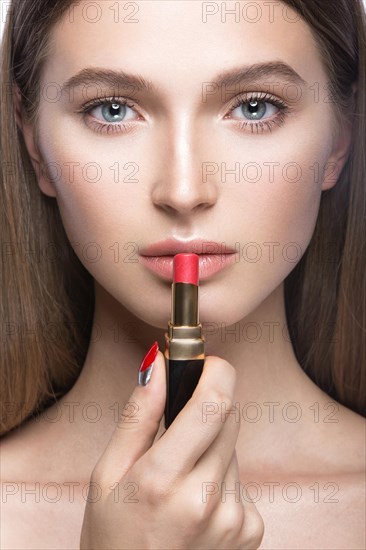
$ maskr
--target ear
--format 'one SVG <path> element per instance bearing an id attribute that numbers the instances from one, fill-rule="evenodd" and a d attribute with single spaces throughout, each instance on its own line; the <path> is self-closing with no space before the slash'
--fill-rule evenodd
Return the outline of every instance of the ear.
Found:
<path id="1" fill-rule="evenodd" d="M 56 191 L 54 185 L 49 180 L 45 170 L 42 166 L 41 156 L 35 141 L 33 127 L 29 124 L 25 122 L 23 114 L 21 93 L 18 86 L 15 83 L 13 90 L 14 106 L 14 110 L 17 126 L 23 136 L 25 144 L 27 150 L 34 170 L 37 177 L 38 185 L 43 193 L 51 197 L 56 197 Z"/>
<path id="2" fill-rule="evenodd" d="M 330 156 L 328 159 L 325 169 L 323 183 L 321 188 L 323 191 L 330 189 L 335 186 L 349 155 L 352 138 L 353 124 L 353 120 L 348 119 L 341 125 Z M 357 83 L 352 83 L 353 99 L 355 102 L 355 97 L 357 90 Z"/>

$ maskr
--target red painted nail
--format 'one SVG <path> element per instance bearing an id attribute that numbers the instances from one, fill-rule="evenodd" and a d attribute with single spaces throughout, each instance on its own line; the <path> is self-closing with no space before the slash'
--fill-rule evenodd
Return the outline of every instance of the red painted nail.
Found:
<path id="1" fill-rule="evenodd" d="M 143 359 L 139 368 L 138 381 L 139 385 L 145 385 L 149 382 L 154 364 L 155 359 L 159 350 L 158 342 L 156 340 L 148 351 Z"/>

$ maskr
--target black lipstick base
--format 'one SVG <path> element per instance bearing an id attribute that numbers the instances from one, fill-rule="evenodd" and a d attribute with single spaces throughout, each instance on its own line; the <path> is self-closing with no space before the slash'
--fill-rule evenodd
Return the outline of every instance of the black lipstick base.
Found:
<path id="1" fill-rule="evenodd" d="M 165 428 L 168 428 L 191 397 L 197 385 L 203 369 L 204 363 L 204 359 L 181 360 L 175 360 L 165 357 L 167 377 L 167 396 L 165 410 Z"/>

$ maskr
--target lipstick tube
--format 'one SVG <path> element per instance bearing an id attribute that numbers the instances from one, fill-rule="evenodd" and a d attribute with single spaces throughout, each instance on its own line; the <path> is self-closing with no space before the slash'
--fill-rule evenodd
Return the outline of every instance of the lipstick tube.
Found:
<path id="1" fill-rule="evenodd" d="M 165 410 L 165 428 L 167 429 L 192 395 L 202 373 L 204 362 L 204 338 L 202 334 L 202 326 L 199 322 L 198 303 L 198 274 L 199 256 L 195 254 L 182 253 L 174 255 L 173 262 L 173 272 L 171 318 L 168 324 L 168 330 L 165 334 L 166 348 L 164 352 L 167 384 L 167 396 Z"/>

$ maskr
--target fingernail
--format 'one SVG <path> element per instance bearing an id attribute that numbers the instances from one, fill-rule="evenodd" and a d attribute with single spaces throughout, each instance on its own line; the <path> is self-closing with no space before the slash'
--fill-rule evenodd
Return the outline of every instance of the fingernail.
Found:
<path id="1" fill-rule="evenodd" d="M 146 354 L 140 365 L 138 375 L 138 385 L 146 385 L 149 381 L 151 377 L 155 359 L 159 350 L 158 343 L 156 340 Z"/>

